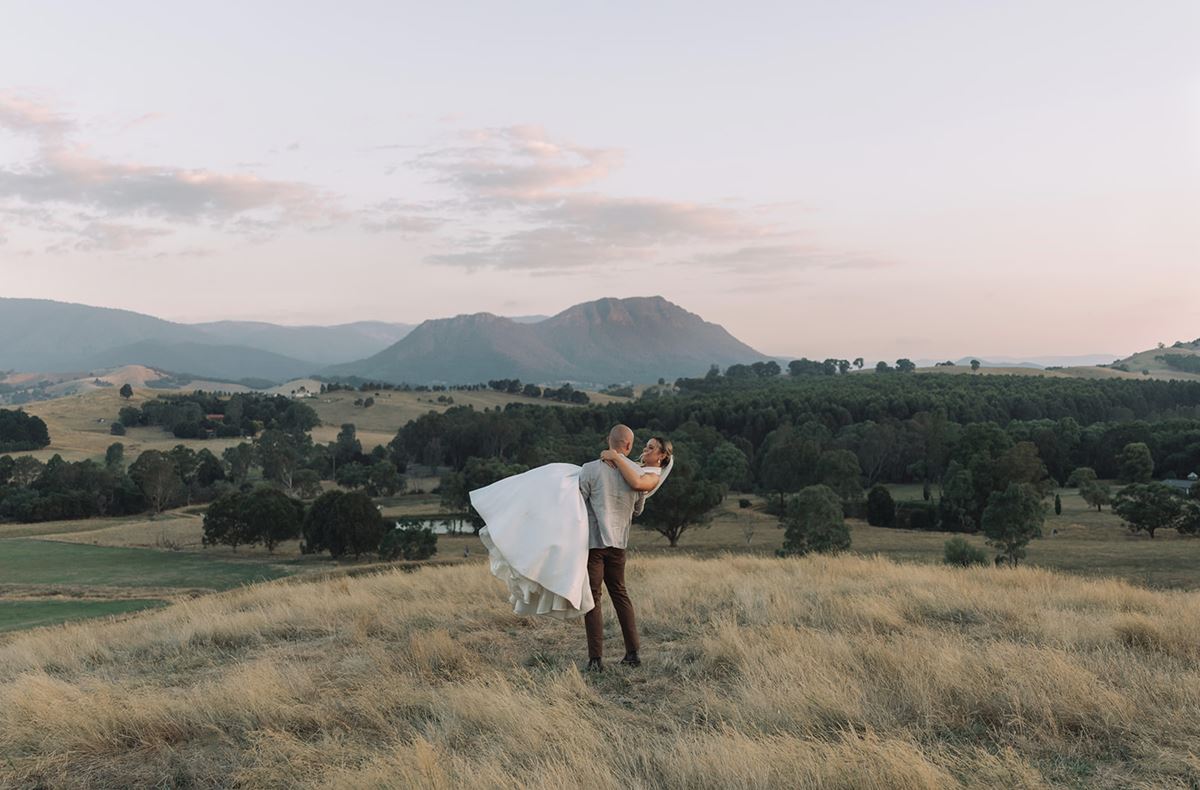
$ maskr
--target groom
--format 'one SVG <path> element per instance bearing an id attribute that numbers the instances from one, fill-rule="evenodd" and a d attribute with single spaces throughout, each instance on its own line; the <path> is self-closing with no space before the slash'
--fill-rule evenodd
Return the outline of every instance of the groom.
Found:
<path id="1" fill-rule="evenodd" d="M 646 493 L 632 488 L 617 470 L 604 461 L 596 460 L 583 465 L 579 479 L 579 487 L 585 501 L 589 524 L 589 549 L 587 567 L 590 586 L 595 605 L 584 617 L 589 657 L 588 671 L 603 671 L 603 616 L 601 606 L 601 582 L 606 587 L 611 597 L 621 628 L 626 654 L 620 663 L 631 666 L 640 666 L 639 643 L 633 606 L 624 586 L 625 552 L 633 515 L 641 513 Z M 627 455 L 632 451 L 634 432 L 625 425 L 617 425 L 609 432 L 608 445 L 611 450 Z"/>

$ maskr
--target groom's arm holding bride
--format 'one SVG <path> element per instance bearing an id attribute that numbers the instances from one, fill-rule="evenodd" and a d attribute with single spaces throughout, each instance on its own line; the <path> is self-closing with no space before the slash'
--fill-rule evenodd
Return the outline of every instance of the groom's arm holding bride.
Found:
<path id="1" fill-rule="evenodd" d="M 600 456 L 600 460 L 610 464 L 618 470 L 627 484 L 634 490 L 643 493 L 652 491 L 657 485 L 660 479 L 660 470 L 651 468 L 652 472 L 621 453 L 611 450 L 604 450 Z"/>
<path id="2" fill-rule="evenodd" d="M 643 513 L 646 496 L 646 492 L 654 488 L 653 481 L 648 488 L 643 488 L 640 482 L 640 477 L 648 477 L 657 478 L 658 476 L 652 473 L 644 475 L 642 467 L 623 454 L 612 450 L 605 450 L 601 453 L 600 460 L 619 471 L 624 480 L 633 490 L 638 491 L 638 495 L 634 504 L 633 517 L 639 516 Z"/>

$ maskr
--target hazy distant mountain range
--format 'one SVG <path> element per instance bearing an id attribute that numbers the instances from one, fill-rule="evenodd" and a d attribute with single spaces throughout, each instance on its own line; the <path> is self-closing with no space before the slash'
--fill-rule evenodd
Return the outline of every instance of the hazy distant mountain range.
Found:
<path id="1" fill-rule="evenodd" d="M 225 344 L 257 348 L 296 359 L 331 364 L 367 356 L 397 341 L 412 331 L 414 325 L 410 324 L 367 321 L 331 326 L 284 326 L 260 322 L 223 321 L 191 325 Z"/>
<path id="2" fill-rule="evenodd" d="M 972 359 L 978 359 L 983 367 L 995 368 L 1010 367 L 1018 367 L 1040 369 L 1051 367 L 1090 366 L 1112 363 L 1119 355 L 1107 354 L 1089 354 L 1087 355 L 1061 356 L 1036 356 L 1027 358 L 1003 356 L 968 356 L 950 360 L 959 365 L 969 365 Z M 947 360 L 919 359 L 914 362 L 920 367 L 928 367 Z"/>
<path id="3" fill-rule="evenodd" d="M 130 311 L 43 300 L 0 298 L 0 369 L 52 372 L 83 371 L 136 364 L 204 377 L 231 379 L 254 378 L 280 380 L 307 375 L 323 365 L 369 356 L 399 339 L 412 330 L 412 325 L 365 322 L 326 327 L 292 327 L 253 322 L 177 323 Z"/>
<path id="4" fill-rule="evenodd" d="M 195 324 L 176 323 L 129 311 L 42 300 L 0 299 L 0 369 L 53 373 L 90 371 L 129 365 L 143 365 L 179 374 L 234 381 L 249 379 L 282 381 L 318 373 L 412 383 L 471 383 L 496 378 L 516 378 L 536 382 L 570 381 L 597 384 L 704 374 L 711 364 L 726 365 L 766 358 L 721 328 L 659 297 L 604 299 L 571 307 L 557 315 L 507 318 L 482 313 L 427 321 L 416 327 L 402 323 L 360 322 L 335 326 L 283 326 L 259 322 L 226 321 Z"/>
<path id="5" fill-rule="evenodd" d="M 592 385 L 703 375 L 713 363 L 721 366 L 770 359 L 734 337 L 728 331 L 658 296 L 621 299 L 607 298 L 572 306 L 554 316 L 504 317 L 483 313 L 429 320 L 417 325 L 369 321 L 330 326 L 284 326 L 261 322 L 235 321 L 183 324 L 129 311 L 42 300 L 0 298 L 0 371 L 89 374 L 132 364 L 169 372 L 175 380 L 200 379 L 261 384 L 318 375 L 412 383 L 472 383 L 507 377 L 541 384 L 564 382 Z M 1072 368 L 1094 376 L 1095 365 L 1113 363 L 1115 354 L 1075 356 L 977 357 L 985 368 Z M 1163 364 L 1161 349 L 1129 357 L 1125 364 L 1102 372 L 1114 375 L 1149 375 L 1172 378 L 1196 378 Z M 1173 353 L 1198 354 L 1198 343 Z M 923 368 L 945 360 L 915 360 Z M 958 366 L 969 366 L 971 356 L 953 360 Z"/>

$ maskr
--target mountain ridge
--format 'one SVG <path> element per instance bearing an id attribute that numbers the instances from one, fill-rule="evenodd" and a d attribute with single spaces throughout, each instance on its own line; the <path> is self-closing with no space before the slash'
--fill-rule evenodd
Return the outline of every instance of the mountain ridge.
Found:
<path id="1" fill-rule="evenodd" d="M 600 299 L 571 306 L 552 316 L 533 315 L 506 317 L 484 312 L 428 320 L 416 326 L 372 320 L 329 326 L 287 326 L 255 321 L 220 321 L 185 324 L 127 310 L 40 299 L 0 299 L 0 355 L 0 370 L 51 373 L 76 373 L 139 364 L 185 376 L 234 381 L 248 379 L 283 381 L 316 373 L 412 383 L 474 383 L 503 377 L 543 383 L 567 381 L 579 384 L 602 384 L 703 374 L 711 364 L 725 365 L 768 358 L 722 328 L 658 296 Z"/>
<path id="2" fill-rule="evenodd" d="M 589 384 L 652 380 L 704 373 L 711 364 L 725 365 L 768 358 L 723 329 L 659 296 L 618 299 L 609 297 L 574 305 L 542 321 L 527 324 L 485 312 L 425 321 L 404 338 L 369 359 L 330 367 L 324 373 L 403 383 L 430 381 L 454 384 L 501 378 L 517 378 L 533 382 L 562 381 Z"/>

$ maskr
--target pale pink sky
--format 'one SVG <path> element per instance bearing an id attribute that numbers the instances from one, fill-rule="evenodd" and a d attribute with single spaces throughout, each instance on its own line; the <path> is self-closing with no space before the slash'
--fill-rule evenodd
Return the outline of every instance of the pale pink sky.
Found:
<path id="1" fill-rule="evenodd" d="M 247 319 L 313 324 L 372 319 L 412 322 L 464 312 L 549 313 L 597 297 L 662 294 L 770 354 L 874 358 L 1123 353 L 1200 335 L 1200 57 L 1195 46 L 1200 4 L 1179 2 L 763 3 L 476 3 L 206 4 L 191 17 L 161 2 L 69 3 L 8 9 L 0 40 L 0 296 L 40 297 L 126 308 L 180 320 Z"/>

